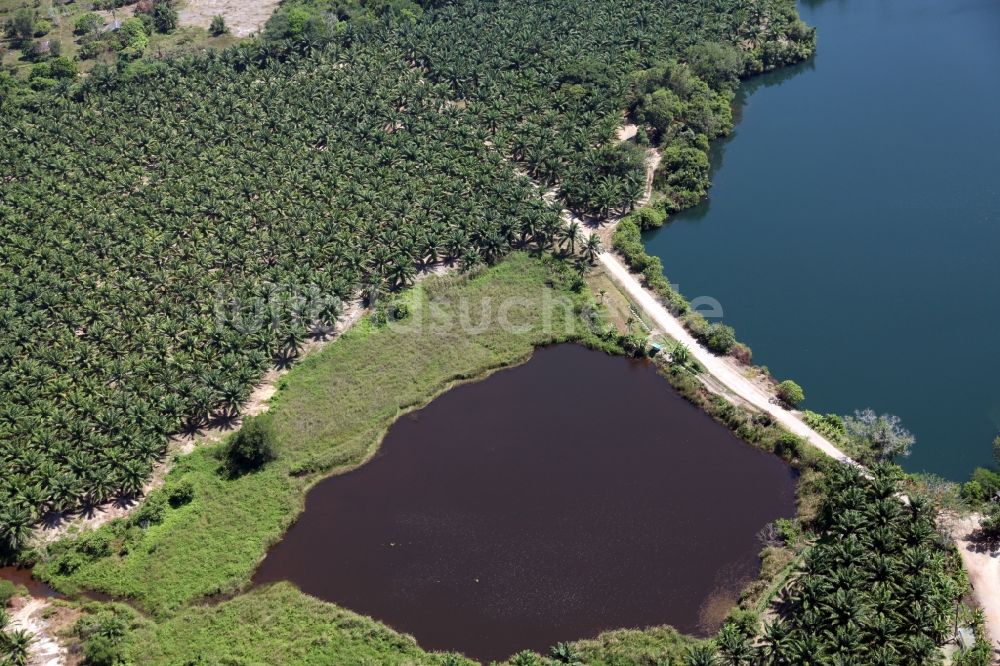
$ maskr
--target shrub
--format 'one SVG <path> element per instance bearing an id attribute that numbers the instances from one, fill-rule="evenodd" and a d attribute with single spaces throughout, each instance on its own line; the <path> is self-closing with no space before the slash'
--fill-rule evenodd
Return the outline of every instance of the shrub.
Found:
<path id="1" fill-rule="evenodd" d="M 802 439 L 790 433 L 785 432 L 780 435 L 775 443 L 774 453 L 788 461 L 795 460 L 801 456 L 803 445 Z"/>
<path id="2" fill-rule="evenodd" d="M 619 336 L 619 344 L 625 352 L 633 356 L 640 356 L 644 354 L 646 346 L 646 340 L 644 336 L 630 333 Z"/>
<path id="3" fill-rule="evenodd" d="M 239 431 L 230 439 L 225 452 L 226 458 L 230 471 L 237 474 L 247 473 L 258 469 L 276 457 L 275 448 L 275 434 L 270 419 L 264 416 L 247 420 Z"/>
<path id="4" fill-rule="evenodd" d="M 737 342 L 731 349 L 729 353 L 740 364 L 747 366 L 751 365 L 752 359 L 752 351 L 747 345 Z"/>
<path id="5" fill-rule="evenodd" d="M 542 666 L 542 662 L 538 655 L 530 651 L 524 650 L 514 655 L 509 661 L 510 666 Z"/>
<path id="6" fill-rule="evenodd" d="M 104 22 L 100 15 L 93 12 L 89 12 L 80 16 L 74 23 L 74 32 L 79 35 L 97 34 L 103 28 Z"/>
<path id="7" fill-rule="evenodd" d="M 48 63 L 50 72 L 50 77 L 56 79 L 72 79 L 76 77 L 77 73 L 77 67 L 75 63 L 65 56 L 60 56 L 51 59 Z"/>
<path id="8" fill-rule="evenodd" d="M 901 425 L 901 419 L 897 416 L 889 414 L 876 415 L 872 409 L 856 411 L 853 417 L 846 417 L 844 421 L 845 430 L 854 445 L 876 460 L 883 461 L 890 461 L 899 456 L 908 456 L 915 439 L 912 434 Z"/>
<path id="9" fill-rule="evenodd" d="M 802 388 L 795 382 L 791 380 L 785 380 L 778 385 L 778 397 L 787 404 L 794 407 L 801 403 L 805 398 Z"/>
<path id="10" fill-rule="evenodd" d="M 983 488 L 979 482 L 975 480 L 970 480 L 962 484 L 960 493 L 961 497 L 966 500 L 975 503 L 983 502 L 986 498 L 986 494 Z"/>
<path id="11" fill-rule="evenodd" d="M 90 666 L 113 666 L 119 662 L 121 658 L 121 651 L 116 642 L 107 636 L 97 634 L 86 640 L 83 645 L 84 663 Z"/>
<path id="12" fill-rule="evenodd" d="M 153 493 L 142 504 L 132 517 L 130 522 L 134 525 L 144 528 L 153 525 L 161 523 L 166 513 L 166 501 L 162 493 Z"/>
<path id="13" fill-rule="evenodd" d="M 96 58 L 106 47 L 104 43 L 96 39 L 83 39 L 77 52 L 79 59 L 84 60 Z"/>
<path id="14" fill-rule="evenodd" d="M 45 35 L 49 33 L 52 28 L 52 24 L 48 20 L 42 19 L 35 22 L 34 27 L 33 36 L 37 38 Z"/>
<path id="15" fill-rule="evenodd" d="M 81 553 L 93 559 L 97 559 L 111 555 L 111 535 L 106 531 L 99 530 L 91 533 L 80 540 L 77 546 L 77 550 Z"/>
<path id="16" fill-rule="evenodd" d="M 150 13 L 155 31 L 162 33 L 169 33 L 176 29 L 178 21 L 178 17 L 177 13 L 169 3 L 163 0 L 155 3 Z"/>
<path id="17" fill-rule="evenodd" d="M 961 493 L 964 499 L 977 503 L 989 500 L 995 496 L 1000 490 L 1000 474 L 991 470 L 983 468 L 977 468 L 974 471 L 970 480 L 963 485 Z"/>
<path id="18" fill-rule="evenodd" d="M 118 49 L 120 54 L 127 58 L 136 58 L 140 56 L 148 44 L 148 36 L 142 20 L 136 17 L 131 17 L 124 21 L 118 31 Z"/>
<path id="19" fill-rule="evenodd" d="M 229 30 L 225 23 L 224 17 L 220 15 L 214 15 L 209 28 L 209 31 L 212 36 L 220 36 L 229 32 Z"/>
<path id="20" fill-rule="evenodd" d="M 993 541 L 1000 539 L 1000 504 L 996 503 L 991 503 L 989 508 L 981 520 L 979 532 L 981 537 Z"/>
<path id="21" fill-rule="evenodd" d="M 34 36 L 36 29 L 35 25 L 36 21 L 35 11 L 30 8 L 21 8 L 15 12 L 11 21 L 11 28 L 12 36 L 24 42 L 26 42 Z"/>
<path id="22" fill-rule="evenodd" d="M 632 218 L 638 226 L 640 230 L 647 230 L 661 227 L 666 220 L 666 213 L 659 209 L 651 207 L 643 207 L 635 210 L 632 214 Z"/>
<path id="23" fill-rule="evenodd" d="M 663 156 L 660 167 L 656 171 L 655 178 L 657 186 L 667 194 L 675 209 L 687 208 L 695 205 L 706 195 L 709 184 L 709 164 L 708 155 L 702 149 L 672 145 L 663 151 Z"/>
<path id="24" fill-rule="evenodd" d="M 576 650 L 573 646 L 567 643 L 561 642 L 550 648 L 550 656 L 553 661 L 560 664 L 578 664 L 582 662 Z"/>
<path id="25" fill-rule="evenodd" d="M 406 319 L 410 316 L 410 310 L 408 304 L 402 301 L 398 301 L 391 306 L 389 313 L 393 320 L 398 321 Z"/>
<path id="26" fill-rule="evenodd" d="M 12 582 L 4 579 L 0 579 L 0 610 L 7 606 L 12 598 L 17 595 L 17 586 Z"/>
<path id="27" fill-rule="evenodd" d="M 703 334 L 703 338 L 706 345 L 710 350 L 718 354 L 727 354 L 737 343 L 735 332 L 733 328 L 715 321 L 707 327 Z"/>
<path id="28" fill-rule="evenodd" d="M 194 496 L 194 486 L 189 480 L 185 479 L 171 485 L 166 491 L 167 492 L 168 502 L 172 508 L 177 508 L 185 505 L 191 502 Z"/>

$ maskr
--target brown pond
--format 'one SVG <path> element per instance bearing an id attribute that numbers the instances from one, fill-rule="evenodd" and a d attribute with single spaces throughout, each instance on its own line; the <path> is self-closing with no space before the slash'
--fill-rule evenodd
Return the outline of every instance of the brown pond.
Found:
<path id="1" fill-rule="evenodd" d="M 17 586 L 26 588 L 29 594 L 33 597 L 50 597 L 57 596 L 57 593 L 48 585 L 32 577 L 31 570 L 26 568 L 8 567 L 0 567 L 0 580 L 7 580 L 12 582 Z"/>
<path id="2" fill-rule="evenodd" d="M 591 637 L 606 629 L 666 624 L 700 635 L 715 629 L 743 586 L 759 571 L 757 532 L 770 520 L 794 515 L 794 472 L 777 458 L 754 449 L 679 396 L 648 362 L 623 360 L 570 344 L 540 349 L 528 363 L 445 393 L 423 409 L 403 417 L 390 429 L 377 456 L 361 468 L 320 482 L 307 496 L 305 511 L 279 544 L 271 550 L 255 576 L 255 584 L 289 579 L 305 592 L 375 618 L 415 637 L 423 648 L 458 651 L 482 660 L 504 658 L 523 648 L 542 650 L 557 642 Z"/>

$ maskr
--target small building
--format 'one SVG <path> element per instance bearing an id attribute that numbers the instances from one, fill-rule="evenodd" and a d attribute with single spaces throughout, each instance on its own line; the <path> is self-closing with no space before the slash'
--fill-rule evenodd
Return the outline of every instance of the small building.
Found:
<path id="1" fill-rule="evenodd" d="M 647 353 L 649 357 L 654 357 L 662 351 L 663 347 L 661 344 L 654 342 L 649 345 Z"/>

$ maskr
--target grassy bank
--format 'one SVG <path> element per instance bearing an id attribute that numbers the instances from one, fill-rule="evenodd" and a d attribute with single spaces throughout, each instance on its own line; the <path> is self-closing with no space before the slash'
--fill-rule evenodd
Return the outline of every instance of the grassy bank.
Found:
<path id="1" fill-rule="evenodd" d="M 439 664 L 457 665 L 471 663 L 458 656 L 427 653 L 420 649 L 411 637 L 399 634 L 375 621 L 305 595 L 286 582 L 255 590 L 218 605 L 187 608 L 163 623 L 143 623 L 130 633 L 122 650 L 127 663 L 164 664 L 204 663 L 209 664 L 376 664 L 382 665 Z"/>

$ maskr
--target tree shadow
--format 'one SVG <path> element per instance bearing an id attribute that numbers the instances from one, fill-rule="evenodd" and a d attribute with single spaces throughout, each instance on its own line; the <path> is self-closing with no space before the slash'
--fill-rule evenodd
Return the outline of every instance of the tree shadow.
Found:
<path id="1" fill-rule="evenodd" d="M 981 554 L 986 554 L 994 558 L 1000 556 L 1000 535 L 994 534 L 980 528 L 970 533 L 966 538 L 968 543 L 967 550 Z"/>

